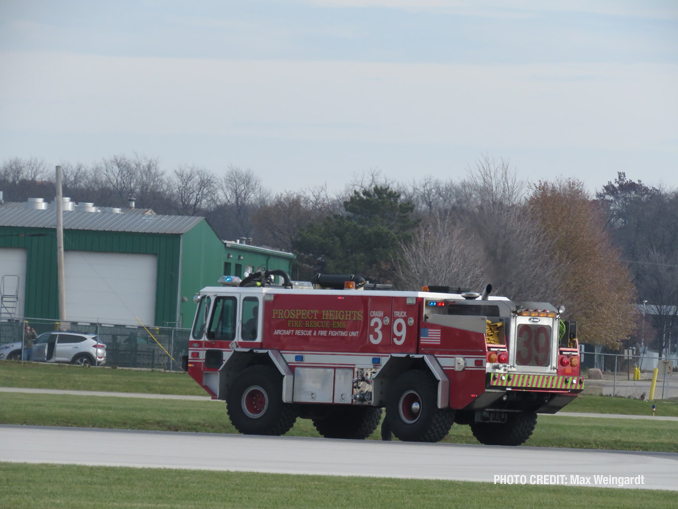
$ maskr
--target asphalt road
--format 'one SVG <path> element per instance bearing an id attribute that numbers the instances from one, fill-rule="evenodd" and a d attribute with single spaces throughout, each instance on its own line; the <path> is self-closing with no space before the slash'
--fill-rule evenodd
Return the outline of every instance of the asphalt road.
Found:
<path id="1" fill-rule="evenodd" d="M 573 484 L 573 475 L 590 481 L 593 486 L 611 486 L 595 480 L 595 475 L 634 478 L 631 488 L 671 490 L 678 491 L 678 454 L 519 447 L 498 447 L 467 445 L 335 440 L 287 437 L 254 437 L 231 435 L 13 426 L 1 425 L 0 462 L 15 462 L 215 470 L 246 471 L 273 473 L 435 479 L 494 482 L 495 475 L 516 476 L 510 480 L 528 484 Z"/>

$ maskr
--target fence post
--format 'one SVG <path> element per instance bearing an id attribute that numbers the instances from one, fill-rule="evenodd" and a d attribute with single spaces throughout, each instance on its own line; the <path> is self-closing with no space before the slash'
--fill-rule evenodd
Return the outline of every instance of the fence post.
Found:
<path id="1" fill-rule="evenodd" d="M 175 328 L 171 328 L 171 343 L 170 350 L 171 354 L 170 363 L 170 371 L 173 372 L 174 370 L 174 360 L 173 360 L 175 356 L 174 353 L 174 342 Z"/>
<path id="2" fill-rule="evenodd" d="M 21 342 L 22 340 L 21 347 L 21 356 L 20 361 L 22 365 L 24 362 L 24 358 L 25 354 L 24 350 L 25 350 L 24 346 L 25 340 L 25 317 L 20 323 L 22 324 L 21 331 Z"/>
<path id="3" fill-rule="evenodd" d="M 618 357 L 615 353 L 614 362 L 614 367 L 613 386 L 613 395 L 611 396 L 615 397 L 616 393 L 616 381 L 617 367 L 617 363 Z"/>

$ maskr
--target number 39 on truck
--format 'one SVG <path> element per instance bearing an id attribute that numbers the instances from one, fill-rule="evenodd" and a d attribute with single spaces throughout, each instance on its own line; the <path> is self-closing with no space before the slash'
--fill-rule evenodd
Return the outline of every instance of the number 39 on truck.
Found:
<path id="1" fill-rule="evenodd" d="M 365 439 L 376 430 L 385 408 L 385 425 L 399 440 L 437 442 L 447 435 L 453 423 L 469 426 L 481 444 L 520 445 L 532 435 L 539 413 L 555 413 L 583 391 L 575 322 L 560 320 L 564 310 L 543 302 L 515 302 L 503 297 L 491 296 L 490 284 L 481 293 L 445 286 L 428 286 L 419 291 L 396 291 L 385 285 L 371 284 L 359 276 L 316 275 L 311 282 L 292 282 L 286 272 L 261 270 L 243 278 L 223 276 L 219 286 L 203 288 L 196 296 L 197 310 L 183 367 L 215 399 L 225 400 L 229 418 L 236 429 L 245 434 L 284 435 L 299 418 L 311 419 L 321 436 L 332 438 Z"/>

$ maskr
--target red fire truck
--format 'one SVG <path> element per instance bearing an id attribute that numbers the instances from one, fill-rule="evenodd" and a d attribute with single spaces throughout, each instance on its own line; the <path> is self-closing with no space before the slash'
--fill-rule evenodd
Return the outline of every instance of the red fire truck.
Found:
<path id="1" fill-rule="evenodd" d="M 325 437 L 363 439 L 373 434 L 381 419 L 382 408 L 386 408 L 385 425 L 400 440 L 437 442 L 446 436 L 454 422 L 469 425 L 481 444 L 520 445 L 531 436 L 539 413 L 556 413 L 584 389 L 579 373 L 579 354 L 575 322 L 562 322 L 559 315 L 565 310 L 542 302 L 514 302 L 506 298 L 490 296 L 490 285 L 481 294 L 450 287 L 425 287 L 420 291 L 396 291 L 366 282 L 358 276 L 317 275 L 312 283 L 292 282 L 286 272 L 261 270 L 242 279 L 226 275 L 219 280 L 223 286 L 203 288 L 195 297 L 198 307 L 184 363 L 188 373 L 215 399 L 226 400 L 228 415 L 235 428 L 245 434 L 282 435 L 290 429 L 298 417 L 311 419 L 319 433 Z"/>

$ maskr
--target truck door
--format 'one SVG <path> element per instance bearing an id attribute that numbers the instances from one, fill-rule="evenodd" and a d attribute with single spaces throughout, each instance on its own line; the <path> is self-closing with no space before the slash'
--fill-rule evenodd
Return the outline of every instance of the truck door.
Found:
<path id="1" fill-rule="evenodd" d="M 206 334 L 208 340 L 225 341 L 232 341 L 236 339 L 237 327 L 237 298 L 234 296 L 218 296 L 215 300 L 212 312 Z"/>
<path id="2" fill-rule="evenodd" d="M 262 338 L 262 307 L 261 309 L 259 298 L 255 296 L 247 296 L 242 299 L 241 307 L 240 328 L 240 333 L 239 337 L 241 341 L 254 342 L 260 342 Z"/>

